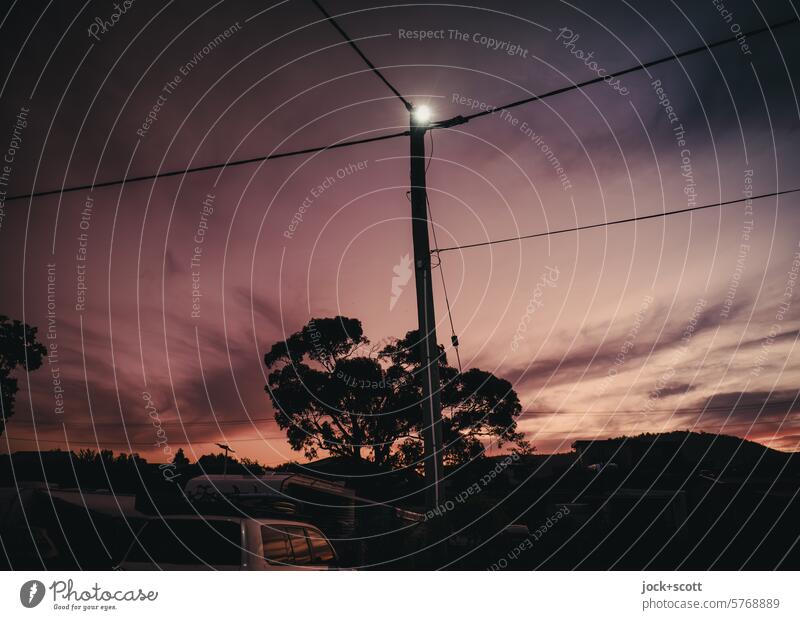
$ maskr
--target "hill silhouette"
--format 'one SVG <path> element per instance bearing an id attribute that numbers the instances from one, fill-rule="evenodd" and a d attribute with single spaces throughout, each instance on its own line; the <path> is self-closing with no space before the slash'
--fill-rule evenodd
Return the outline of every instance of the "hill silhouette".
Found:
<path id="1" fill-rule="evenodd" d="M 602 440 L 578 440 L 572 444 L 578 458 L 583 465 L 614 462 L 619 467 L 646 470 L 659 470 L 670 471 L 690 468 L 709 473 L 732 475 L 776 475 L 780 473 L 798 473 L 796 453 L 789 453 L 776 450 L 753 441 L 733 436 L 689 431 L 673 431 L 665 433 L 645 433 L 634 436 L 624 436 Z"/>

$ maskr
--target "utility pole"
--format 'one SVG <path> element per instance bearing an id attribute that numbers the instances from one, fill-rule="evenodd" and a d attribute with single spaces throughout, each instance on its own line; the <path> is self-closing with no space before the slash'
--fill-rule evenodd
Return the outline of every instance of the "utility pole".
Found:
<path id="1" fill-rule="evenodd" d="M 416 294 L 420 340 L 419 344 L 422 364 L 423 402 L 423 416 L 424 468 L 426 491 L 426 504 L 433 509 L 441 504 L 441 482 L 443 465 L 442 450 L 442 423 L 440 397 L 439 356 L 436 333 L 436 326 L 431 278 L 431 257 L 428 228 L 429 221 L 426 188 L 425 134 L 429 129 L 427 108 L 418 108 L 410 113 L 410 166 L 412 229 L 414 255 Z"/>
<path id="2" fill-rule="evenodd" d="M 356 43 L 327 11 L 318 0 L 312 0 L 318 9 L 371 70 L 399 100 L 410 114 L 410 128 L 412 237 L 414 248 L 415 278 L 422 367 L 423 397 L 423 419 L 424 465 L 427 505 L 433 509 L 441 503 L 442 454 L 442 426 L 438 361 L 439 355 L 435 327 L 435 318 L 431 278 L 431 258 L 428 231 L 428 215 L 425 172 L 425 133 L 431 129 L 429 109 L 425 106 L 414 107 L 386 78 L 382 73 L 367 57 Z M 439 123 L 438 127 L 450 126 Z"/>

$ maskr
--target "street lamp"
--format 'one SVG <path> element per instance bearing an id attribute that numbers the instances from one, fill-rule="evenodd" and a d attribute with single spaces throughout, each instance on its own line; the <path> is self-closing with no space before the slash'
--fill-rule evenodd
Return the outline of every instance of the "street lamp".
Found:
<path id="1" fill-rule="evenodd" d="M 421 105 L 414 108 L 412 114 L 415 122 L 420 125 L 425 125 L 430 121 L 432 114 L 430 107 L 426 105 Z"/>
<path id="2" fill-rule="evenodd" d="M 235 451 L 227 445 L 225 444 L 216 443 L 217 446 L 225 450 L 224 458 L 223 471 L 223 477 L 226 477 L 227 472 L 228 453 L 235 453 Z"/>

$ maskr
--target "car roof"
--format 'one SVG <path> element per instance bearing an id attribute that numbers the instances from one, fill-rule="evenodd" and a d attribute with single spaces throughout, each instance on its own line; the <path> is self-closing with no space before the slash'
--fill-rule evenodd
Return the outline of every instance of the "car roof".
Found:
<path id="1" fill-rule="evenodd" d="M 176 520 L 197 521 L 232 521 L 236 522 L 245 521 L 253 521 L 263 525 L 283 525 L 301 527 L 310 527 L 318 530 L 318 526 L 305 522 L 268 518 L 257 518 L 217 515 L 165 515 L 162 517 L 155 517 L 149 520 L 149 522 L 158 521 Z"/>

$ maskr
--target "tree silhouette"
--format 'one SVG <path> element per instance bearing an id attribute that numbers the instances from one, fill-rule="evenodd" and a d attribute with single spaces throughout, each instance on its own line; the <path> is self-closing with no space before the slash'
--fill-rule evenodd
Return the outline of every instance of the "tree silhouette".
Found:
<path id="1" fill-rule="evenodd" d="M 226 469 L 226 456 L 222 453 L 213 453 L 200 456 L 197 461 L 200 471 L 206 474 L 222 474 Z M 227 456 L 227 473 L 240 473 L 242 469 L 237 460 L 231 456 Z"/>
<path id="2" fill-rule="evenodd" d="M 391 340 L 385 347 L 371 346 L 358 319 L 338 316 L 334 318 L 316 318 L 284 341 L 275 343 L 264 357 L 269 373 L 266 390 L 274 407 L 277 424 L 285 430 L 292 449 L 303 450 L 306 458 L 316 458 L 320 449 L 337 456 L 371 460 L 379 465 L 417 465 L 423 450 L 421 433 L 424 405 L 422 399 L 420 346 L 417 331 L 409 331 L 404 338 Z M 444 458 L 446 464 L 454 464 L 482 455 L 486 440 L 499 446 L 506 442 L 525 443 L 516 429 L 516 418 L 522 410 L 518 398 L 510 383 L 488 372 L 473 368 L 461 373 L 447 365 L 444 349 L 440 347 L 439 362 L 443 419 Z"/>
<path id="3" fill-rule="evenodd" d="M 43 357 L 47 352 L 46 348 L 36 340 L 37 329 L 17 320 L 11 320 L 6 316 L 0 314 L 0 405 L 2 409 L 0 413 L 0 435 L 4 431 L 7 420 L 14 414 L 15 395 L 18 390 L 18 383 L 16 378 L 11 376 L 12 372 L 19 366 L 28 371 L 35 370 L 41 366 Z"/>
<path id="4" fill-rule="evenodd" d="M 187 467 L 190 463 L 189 459 L 186 457 L 182 448 L 179 448 L 176 452 L 173 458 L 172 463 L 177 467 Z"/>

